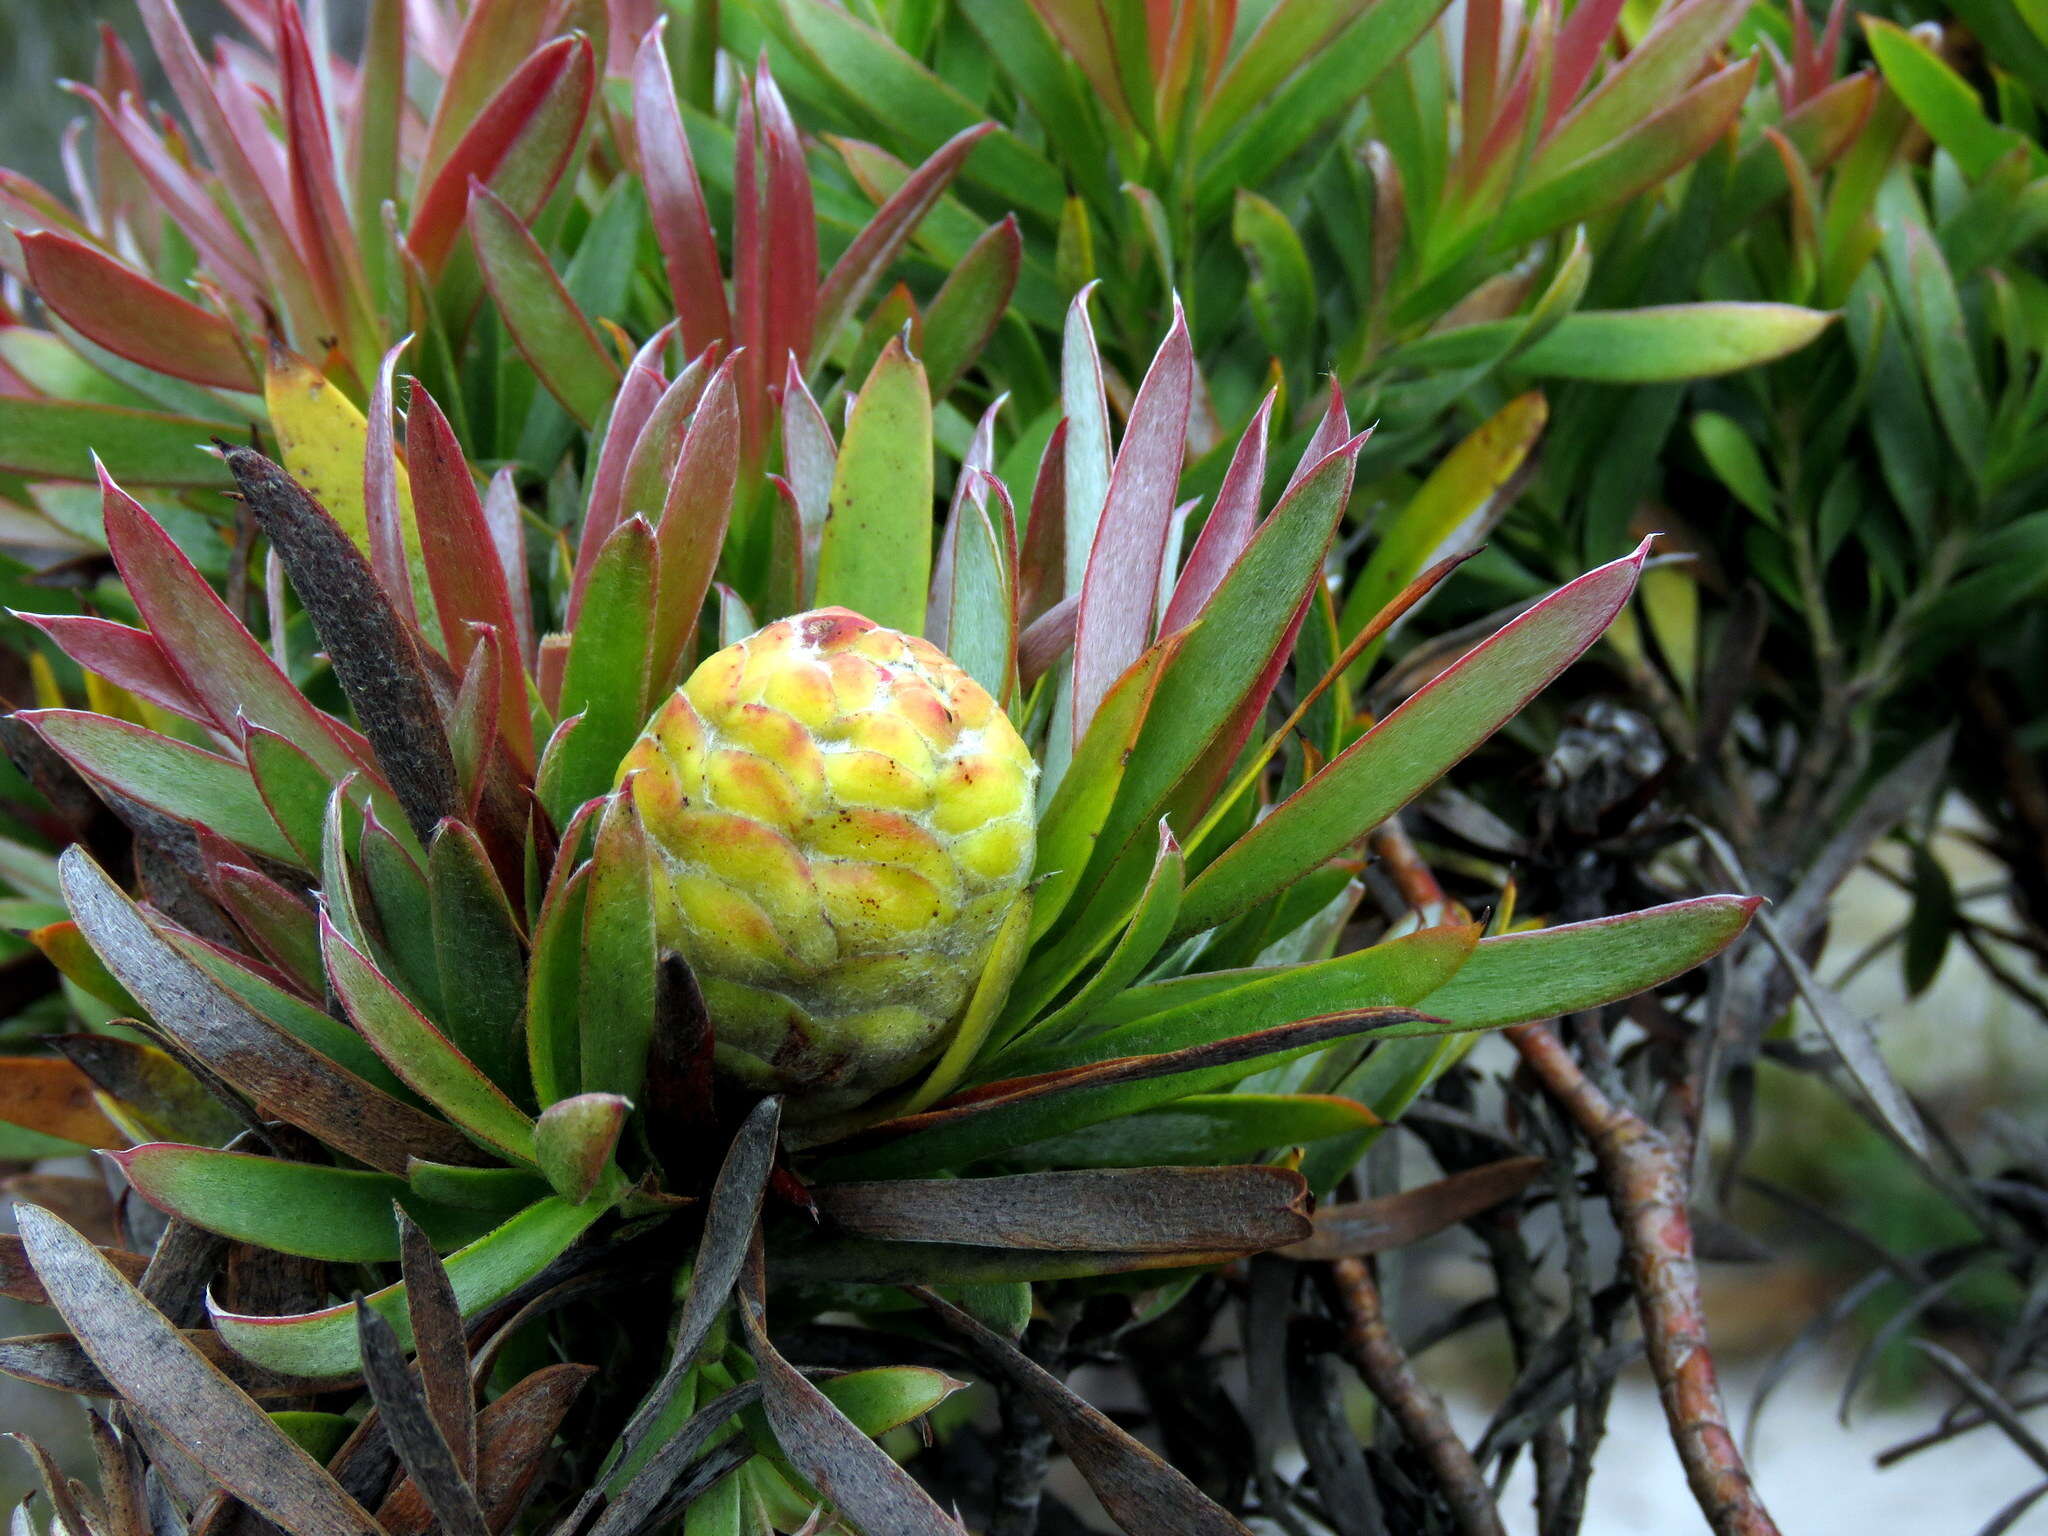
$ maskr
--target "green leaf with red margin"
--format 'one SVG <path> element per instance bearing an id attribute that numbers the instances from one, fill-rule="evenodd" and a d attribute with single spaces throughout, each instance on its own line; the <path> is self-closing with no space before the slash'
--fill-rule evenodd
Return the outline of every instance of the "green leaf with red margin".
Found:
<path id="1" fill-rule="evenodd" d="M 1461 658 L 1321 770 L 1217 857 L 1190 886 L 1177 929 L 1189 935 L 1220 924 L 1273 896 L 1320 863 L 1344 850 L 1427 788 L 1511 719 L 1528 701 L 1598 639 L 1631 595 L 1650 544 L 1648 540 L 1635 554 L 1590 573 L 1548 597 Z"/>
<path id="2" fill-rule="evenodd" d="M 596 64 L 590 40 L 580 35 L 560 38 L 535 51 L 485 104 L 440 165 L 423 179 L 424 189 L 417 196 L 407 237 L 409 248 L 429 273 L 438 273 L 463 230 L 472 179 L 482 182 L 521 219 L 531 218 L 547 200 L 580 138 L 596 89 Z M 502 5 L 484 8 L 499 11 L 522 8 Z"/>
<path id="3" fill-rule="evenodd" d="M 44 615 L 19 613 L 14 615 L 46 636 L 80 667 L 174 714 L 210 727 L 214 717 L 191 692 L 150 632 L 87 615 Z"/>
<path id="4" fill-rule="evenodd" d="M 543 786 L 543 804 L 558 826 L 564 823 L 579 805 L 610 790 L 617 768 L 638 735 L 649 711 L 650 666 L 657 573 L 654 531 L 644 517 L 635 516 L 620 525 L 606 543 L 593 572 L 582 619 L 570 641 L 556 714 L 561 720 L 581 716 L 575 730 L 557 749 L 560 755 L 552 782 Z"/>
<path id="5" fill-rule="evenodd" d="M 466 667 L 479 642 L 476 625 L 494 626 L 508 647 L 517 645 L 522 629 L 471 469 L 442 410 L 422 386 L 415 383 L 407 416 L 406 448 L 422 561 L 442 629 L 443 651 L 457 668 Z M 515 669 L 501 671 L 502 698 L 498 725 L 518 762 L 532 764 L 532 729 L 523 676 Z"/>
<path id="6" fill-rule="evenodd" d="M 507 330 L 541 383 L 586 430 L 594 426 L 612 400 L 621 378 L 619 367 L 521 219 L 490 188 L 473 181 L 466 222 L 486 281 Z"/>
<path id="7" fill-rule="evenodd" d="M 1628 134 L 1684 91 L 1741 20 L 1747 8 L 1746 0 L 1684 0 L 1665 13 L 1619 65 L 1548 134 L 1526 172 L 1531 182 L 1546 180 Z"/>
<path id="8" fill-rule="evenodd" d="M 634 134 L 653 225 L 671 289 L 671 301 L 680 319 L 685 354 L 697 354 L 714 342 L 729 339 L 732 330 L 722 267 L 693 153 L 683 126 L 663 38 L 665 18 L 642 39 L 633 68 Z"/>
<path id="9" fill-rule="evenodd" d="M 1243 703 L 1270 673 L 1273 656 L 1302 610 L 1302 599 L 1315 579 L 1348 497 L 1362 434 L 1325 456 L 1281 500 L 1221 582 L 1161 676 L 1082 884 L 1097 889 L 1079 923 L 1120 922 L 1150 873 L 1153 827 L 1221 733 L 1243 719 Z"/>
<path id="10" fill-rule="evenodd" d="M 158 61 L 210 163 L 277 286 L 284 319 L 291 334 L 317 335 L 321 320 L 304 262 L 284 211 L 274 203 L 264 177 L 257 170 L 251 146 L 244 143 L 224 112 L 211 74 L 173 0 L 138 0 L 137 8 Z M 254 152 L 271 156 L 276 150 L 267 135 Z"/>
<path id="11" fill-rule="evenodd" d="M 1831 166 L 1855 143 L 1872 114 L 1880 83 L 1876 72 L 1866 69 L 1837 80 L 1790 112 L 1780 121 L 1779 130 L 1811 171 L 1818 172 Z M 1788 184 L 1784 162 L 1767 137 L 1746 148 L 1732 169 L 1717 212 L 1713 244 L 1717 249 L 1766 206 L 1786 193 Z"/>
<path id="12" fill-rule="evenodd" d="M 1750 57 L 1707 78 L 1625 132 L 1542 181 L 1529 183 L 1503 209 L 1483 214 L 1487 239 L 1498 249 L 1514 249 L 1554 231 L 1589 218 L 1663 182 L 1699 158 L 1723 136 L 1739 114 L 1755 77 L 1757 61 Z"/>
<path id="13" fill-rule="evenodd" d="M 1180 846 L 1165 819 L 1159 824 L 1159 845 L 1153 869 L 1128 921 L 1121 929 L 1089 934 L 1083 929 L 1070 936 L 1083 942 L 1061 944 L 1043 958 L 1025 984 L 1011 986 L 1007 1014 L 1012 1027 L 997 1034 L 996 1044 L 1021 1034 L 1040 1040 L 1054 1040 L 1085 1018 L 1104 999 L 1121 994 L 1150 966 L 1172 930 L 1184 890 L 1185 862 Z M 1083 970 L 1089 960 L 1106 949 L 1106 956 L 1070 998 L 1036 1024 L 1025 1026 Z"/>
<path id="14" fill-rule="evenodd" d="M 267 1113 L 304 1128 L 334 1148 L 385 1172 L 402 1173 L 409 1158 L 466 1164 L 480 1161 L 472 1146 L 443 1123 L 395 1099 L 332 1060 L 304 1046 L 281 1026 L 254 1011 L 168 942 L 82 849 L 74 845 L 60 857 L 60 875 L 75 918 L 113 974 L 148 1008 L 157 1025 L 218 1076 Z"/>
<path id="15" fill-rule="evenodd" d="M 1034 893 L 1032 936 L 1034 941 L 1053 931 L 1092 860 L 1164 670 L 1185 643 L 1190 631 L 1182 630 L 1163 638 L 1142 655 L 1107 693 L 1057 790 L 1039 818 L 1035 866 L 1039 878 Z"/>
<path id="16" fill-rule="evenodd" d="M 261 389 L 261 378 L 234 327 L 226 319 L 183 298 L 83 242 L 48 230 L 18 235 L 31 283 L 49 309 L 94 343 L 158 372 L 207 386 L 244 391 Z"/>
<path id="17" fill-rule="evenodd" d="M 934 398 L 945 399 L 958 379 L 980 356 L 1008 308 L 1017 283 L 1022 261 L 1022 239 L 1014 214 L 989 227 L 948 275 L 924 316 L 923 331 L 926 364 Z"/>
<path id="18" fill-rule="evenodd" d="M 1445 0 L 1376 0 L 1300 55 L 1304 62 L 1281 81 L 1239 77 L 1245 84 L 1236 90 L 1226 75 L 1202 119 L 1202 159 L 1197 184 L 1197 209 L 1202 219 L 1223 218 L 1238 188 L 1266 186 L 1277 169 L 1339 115 L 1353 107 L 1387 70 L 1395 67 L 1445 10 Z M 1324 9 L 1325 0 L 1300 0 L 1299 7 L 1276 6 L 1261 27 L 1282 53 L 1291 55 L 1316 29 L 1302 25 L 1300 12 Z M 1241 57 L 1249 61 L 1257 50 L 1256 40 Z"/>
<path id="19" fill-rule="evenodd" d="M 230 840 L 288 864 L 299 862 L 297 852 L 279 831 L 244 765 L 114 718 L 75 710 L 31 710 L 18 712 L 69 764 L 88 780 L 189 824 L 208 826 Z"/>
<path id="20" fill-rule="evenodd" d="M 643 709 L 652 709 L 655 693 L 671 682 L 684 656 L 720 558 L 732 514 L 740 465 L 742 421 L 730 354 L 704 387 L 683 437 L 663 499 L 655 536 L 657 583 L 647 681 L 651 694 L 643 700 Z"/>
<path id="21" fill-rule="evenodd" d="M 579 1015 L 581 1082 L 584 1093 L 610 1093 L 629 1099 L 639 1097 L 655 1021 L 658 959 L 650 848 L 630 788 L 611 796 L 599 824 L 585 894 Z"/>
<path id="22" fill-rule="evenodd" d="M 321 946 L 331 986 L 353 1023 L 397 1075 L 482 1146 L 520 1163 L 533 1160 L 533 1123 L 411 1003 L 323 914 L 321 918 Z"/>
<path id="23" fill-rule="evenodd" d="M 901 151 L 930 154 L 984 118 L 976 105 L 877 30 L 843 8 L 820 0 L 782 0 L 762 8 L 763 18 L 859 120 L 881 122 Z M 973 147 L 961 170 L 963 178 L 1053 224 L 1058 219 L 1065 193 L 1060 172 L 1011 131 L 999 126 Z"/>
<path id="24" fill-rule="evenodd" d="M 1461 1031 L 1488 1029 L 1562 1016 L 1627 998 L 1674 977 L 1717 954 L 1743 931 L 1760 898 L 1715 894 L 1591 921 L 1486 938 L 1448 983 L 1423 997 L 1422 1006 Z"/>
<path id="25" fill-rule="evenodd" d="M 551 1104 L 537 1121 L 536 1144 L 539 1166 L 561 1198 L 576 1202 L 590 1198 L 611 1158 L 632 1103 L 617 1094 L 585 1093 Z"/>
<path id="26" fill-rule="evenodd" d="M 532 929 L 532 956 L 527 979 L 525 1038 L 529 1070 L 538 1102 L 544 1106 L 581 1090 L 579 1001 L 583 959 L 584 915 L 590 876 L 587 864 L 576 868 L 571 857 L 559 856 Z M 602 803 L 593 801 L 576 812 L 563 834 L 563 847 L 580 848 L 587 825 Z"/>
<path id="27" fill-rule="evenodd" d="M 1067 1040 L 1016 1050 L 983 1071 L 982 1076 L 1027 1077 L 1116 1058 L 1160 1054 L 1338 1011 L 1416 1005 L 1445 986 L 1475 951 L 1479 932 L 1476 924 L 1429 928 L 1327 961 L 1295 966 L 1212 973 L 1130 989 L 1081 1019 L 1082 1028 Z M 1443 1026 L 1433 1024 L 1410 1033 L 1438 1033 Z"/>
<path id="28" fill-rule="evenodd" d="M 347 731 L 311 705 L 154 518 L 109 477 L 102 476 L 103 519 L 109 550 L 147 627 L 193 696 L 202 701 L 220 729 L 234 732 L 238 719 L 286 738 L 310 756 L 330 777 L 339 778 L 369 767 Z"/>
<path id="29" fill-rule="evenodd" d="M 581 1206 L 548 1196 L 447 1258 L 446 1269 L 462 1314 L 467 1318 L 494 1304 L 542 1271 L 610 1207 L 612 1196 L 609 1190 Z M 246 1315 L 225 1311 L 208 1300 L 214 1329 L 234 1352 L 250 1362 L 285 1375 L 318 1380 L 353 1377 L 360 1369 L 355 1306 L 351 1303 L 293 1316 Z M 412 1338 L 404 1284 L 390 1285 L 365 1299 L 390 1324 L 409 1349 Z"/>
<path id="30" fill-rule="evenodd" d="M 923 367 L 898 336 L 889 341 L 860 390 L 836 462 L 829 515 L 820 540 L 816 605 L 846 607 L 882 625 L 913 635 L 921 632 L 930 582 L 933 503 L 932 405 Z"/>
<path id="31" fill-rule="evenodd" d="M 1010 1075 L 955 1096 L 932 1110 L 884 1124 L 868 1135 L 884 1142 L 833 1157 L 833 1177 L 900 1177 L 959 1167 L 1035 1142 L 1202 1093 L 1217 1092 L 1254 1073 L 1348 1038 L 1443 1033 L 1446 1023 L 1408 1011 L 1405 1005 L 1442 987 L 1473 952 L 1476 927 L 1430 929 L 1321 965 L 1200 977 L 1145 990 L 1159 1006 L 1111 1029 L 1003 1059 L 994 1068 Z"/>
<path id="32" fill-rule="evenodd" d="M 480 839 L 465 823 L 445 821 L 430 843 L 428 860 L 431 918 L 443 1003 L 442 1021 L 453 1043 L 510 1097 L 531 1103 L 523 1040 L 516 1024 L 524 1012 L 526 960 L 520 925 Z"/>
<path id="33" fill-rule="evenodd" d="M 992 124 L 980 123 L 959 131 L 890 193 L 833 265 L 819 289 L 813 354 L 823 356 L 843 322 L 856 313 L 939 199 L 974 145 L 994 129 Z"/>
<path id="34" fill-rule="evenodd" d="M 342 1263 L 390 1263 L 399 1257 L 400 1241 L 392 1210 L 395 1201 L 426 1231 L 438 1251 L 450 1251 L 478 1239 L 497 1222 L 491 1214 L 444 1205 L 417 1195 L 404 1179 L 384 1173 L 339 1168 L 211 1148 L 155 1142 L 108 1154 L 142 1197 L 167 1214 L 227 1237 L 277 1252 Z"/>

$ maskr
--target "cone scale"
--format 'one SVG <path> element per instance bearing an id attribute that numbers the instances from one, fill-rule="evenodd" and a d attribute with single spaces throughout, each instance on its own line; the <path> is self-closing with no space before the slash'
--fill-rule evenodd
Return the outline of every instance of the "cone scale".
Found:
<path id="1" fill-rule="evenodd" d="M 656 850 L 654 882 L 659 940 L 691 961 L 713 1019 L 720 1068 L 751 1086 L 786 1093 L 796 1114 L 841 1112 L 909 1079 L 943 1048 L 959 1021 L 1001 925 L 1032 874 L 1035 763 L 1009 720 L 980 685 L 929 642 L 875 624 L 845 609 L 827 608 L 781 620 L 709 657 L 657 713 L 620 768 Z"/>

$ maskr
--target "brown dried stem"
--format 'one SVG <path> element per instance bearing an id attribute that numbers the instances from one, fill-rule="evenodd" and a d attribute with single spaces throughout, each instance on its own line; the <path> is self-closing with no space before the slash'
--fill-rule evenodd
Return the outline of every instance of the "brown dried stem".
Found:
<path id="1" fill-rule="evenodd" d="M 1762 1503 L 1730 1428 L 1710 1351 L 1693 1250 L 1684 1165 L 1671 1143 L 1632 1109 L 1612 1099 L 1592 1082 L 1550 1023 L 1516 1026 L 1505 1031 L 1526 1066 L 1571 1119 L 1594 1153 L 1624 1243 L 1649 1359 L 1681 1462 L 1710 1527 L 1719 1536 L 1778 1536 L 1778 1528 Z M 1387 821 L 1372 836 L 1372 847 L 1405 900 L 1420 913 L 1444 912 L 1452 904 L 1395 819 Z"/>
<path id="2" fill-rule="evenodd" d="M 1494 1498 L 1471 1452 L 1451 1426 L 1443 1404 L 1419 1378 L 1388 1325 L 1371 1271 L 1364 1259 L 1345 1257 L 1330 1262 L 1330 1272 L 1340 1313 L 1342 1354 L 1359 1373 L 1377 1400 L 1386 1408 L 1435 1475 L 1462 1536 L 1504 1536 Z"/>

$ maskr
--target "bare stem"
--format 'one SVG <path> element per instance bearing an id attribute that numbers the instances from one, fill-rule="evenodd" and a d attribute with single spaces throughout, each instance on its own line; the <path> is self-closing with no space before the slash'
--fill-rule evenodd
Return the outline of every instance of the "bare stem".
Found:
<path id="1" fill-rule="evenodd" d="M 1462 1536 L 1505 1536 L 1492 1494 L 1470 1451 L 1451 1426 L 1443 1404 L 1419 1378 L 1386 1322 L 1377 1287 L 1365 1260 L 1349 1257 L 1331 1261 L 1330 1272 L 1340 1314 L 1341 1336 L 1340 1349 L 1434 1473 Z"/>
<path id="2" fill-rule="evenodd" d="M 1516 1026 L 1505 1031 L 1530 1071 L 1568 1115 L 1594 1152 L 1624 1244 L 1648 1354 L 1677 1452 L 1702 1511 L 1716 1536 L 1778 1536 L 1778 1529 L 1761 1501 L 1729 1425 L 1709 1347 L 1695 1261 L 1683 1164 L 1671 1143 L 1630 1108 L 1611 1099 L 1595 1085 L 1549 1023 Z M 1443 889 L 1394 819 L 1373 833 L 1372 846 L 1405 899 L 1419 911 L 1443 910 L 1449 905 Z"/>

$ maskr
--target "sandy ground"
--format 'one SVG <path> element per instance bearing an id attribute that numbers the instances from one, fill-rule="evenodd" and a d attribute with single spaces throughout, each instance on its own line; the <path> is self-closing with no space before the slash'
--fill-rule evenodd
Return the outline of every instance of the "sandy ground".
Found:
<path id="1" fill-rule="evenodd" d="M 1877 1453 L 1932 1426 L 1934 1408 L 1918 1404 L 1860 1410 L 1845 1430 L 1834 1417 L 1840 1376 L 1825 1367 L 1794 1375 L 1775 1391 L 1758 1430 L 1755 1475 L 1768 1506 L 1787 1536 L 1971 1536 L 2011 1498 L 2044 1476 L 2006 1438 L 1992 1430 L 1964 1436 L 1883 1471 L 1873 1464 Z M 1584 1536 L 1685 1536 L 1706 1529 L 1668 1438 L 1654 1389 L 1646 1374 L 1633 1373 L 1621 1382 L 1591 1488 Z M 1534 1536 L 1530 1503 L 1534 1483 L 1525 1462 L 1512 1480 L 1503 1510 L 1510 1536 Z M 1756 1379 L 1754 1367 L 1737 1367 L 1729 1383 L 1732 1410 L 1740 1423 Z M 1475 1400 L 1452 1400 L 1456 1423 L 1472 1437 L 1483 1428 L 1489 1409 Z M 2012 1536 L 2048 1534 L 2048 1498 L 2011 1529 Z M 2036 1432 L 2048 1432 L 2048 1413 L 2031 1419 Z"/>

